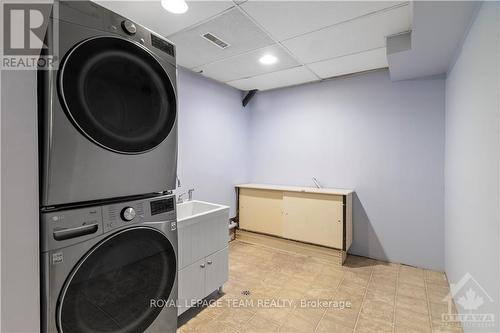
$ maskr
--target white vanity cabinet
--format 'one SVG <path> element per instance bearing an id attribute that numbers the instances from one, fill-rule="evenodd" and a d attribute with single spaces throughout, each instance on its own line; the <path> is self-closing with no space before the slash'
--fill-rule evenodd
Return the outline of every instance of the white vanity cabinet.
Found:
<path id="1" fill-rule="evenodd" d="M 228 234 L 229 208 L 225 206 L 212 204 L 199 201 L 190 201 L 177 205 L 178 225 L 178 297 L 179 301 L 178 314 L 180 315 L 193 305 L 221 287 L 228 279 L 228 243 L 229 239 Z"/>
<path id="2" fill-rule="evenodd" d="M 178 288 L 179 300 L 178 315 L 183 313 L 198 301 L 201 300 L 222 286 L 228 279 L 228 247 L 225 248 L 190 265 L 178 271 Z"/>

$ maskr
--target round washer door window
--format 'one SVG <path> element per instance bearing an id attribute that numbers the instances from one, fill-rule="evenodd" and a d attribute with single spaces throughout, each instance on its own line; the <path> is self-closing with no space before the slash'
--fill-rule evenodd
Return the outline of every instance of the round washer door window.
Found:
<path id="1" fill-rule="evenodd" d="M 117 233 L 98 244 L 76 267 L 69 277 L 60 296 L 57 311 L 59 328 L 61 332 L 81 333 L 130 332 L 143 332 L 155 319 L 161 311 L 162 307 L 150 307 L 151 300 L 168 300 L 174 284 L 176 272 L 176 262 L 174 249 L 166 237 L 157 230 L 142 227 L 130 229 Z"/>
<path id="2" fill-rule="evenodd" d="M 142 46 L 122 38 L 112 37 L 97 37 L 82 42 L 73 48 L 64 59 L 59 75 L 59 94 L 68 116 L 75 126 L 90 140 L 112 151 L 128 154 L 142 153 L 152 149 L 161 143 L 169 134 L 174 124 L 176 115 L 176 99 L 172 83 L 166 72 L 153 55 Z"/>

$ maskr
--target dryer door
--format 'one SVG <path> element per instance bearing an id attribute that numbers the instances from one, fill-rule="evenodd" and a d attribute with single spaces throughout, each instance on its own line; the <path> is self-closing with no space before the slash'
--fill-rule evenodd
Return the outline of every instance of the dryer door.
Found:
<path id="1" fill-rule="evenodd" d="M 155 319 L 161 311 L 161 307 L 151 306 L 151 300 L 168 300 L 173 288 L 176 275 L 176 261 L 175 252 L 169 240 L 160 232 L 154 229 L 143 227 L 137 227 L 119 232 L 102 241 L 91 250 L 86 255 L 73 270 L 60 294 L 57 312 L 57 322 L 60 332 L 85 333 L 92 332 L 96 333 L 105 332 L 143 332 Z"/>
<path id="2" fill-rule="evenodd" d="M 132 41 L 117 37 L 94 37 L 77 44 L 64 58 L 59 72 L 58 87 L 59 95 L 67 115 L 78 130 L 93 142 L 111 151 L 128 154 L 142 153 L 152 149 L 161 143 L 169 134 L 174 124 L 176 116 L 176 99 L 173 84 L 162 66 L 151 52 L 141 45 Z"/>

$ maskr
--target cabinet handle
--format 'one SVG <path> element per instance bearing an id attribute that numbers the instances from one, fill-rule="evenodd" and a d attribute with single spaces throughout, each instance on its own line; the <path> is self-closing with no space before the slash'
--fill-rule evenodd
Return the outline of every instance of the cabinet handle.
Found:
<path id="1" fill-rule="evenodd" d="M 202 268 L 205 268 L 205 264 L 200 264 L 201 269 Z"/>
<path id="2" fill-rule="evenodd" d="M 212 261 L 210 260 L 206 263 L 210 265 L 212 264 Z"/>

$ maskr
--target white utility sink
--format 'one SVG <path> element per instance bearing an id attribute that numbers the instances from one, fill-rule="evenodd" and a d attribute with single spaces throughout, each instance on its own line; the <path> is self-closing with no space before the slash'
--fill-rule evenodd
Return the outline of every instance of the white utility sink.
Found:
<path id="1" fill-rule="evenodd" d="M 224 210 L 229 210 L 228 206 L 211 203 L 196 200 L 187 201 L 182 203 L 177 204 L 177 221 L 181 222 L 185 220 L 203 216 Z"/>

